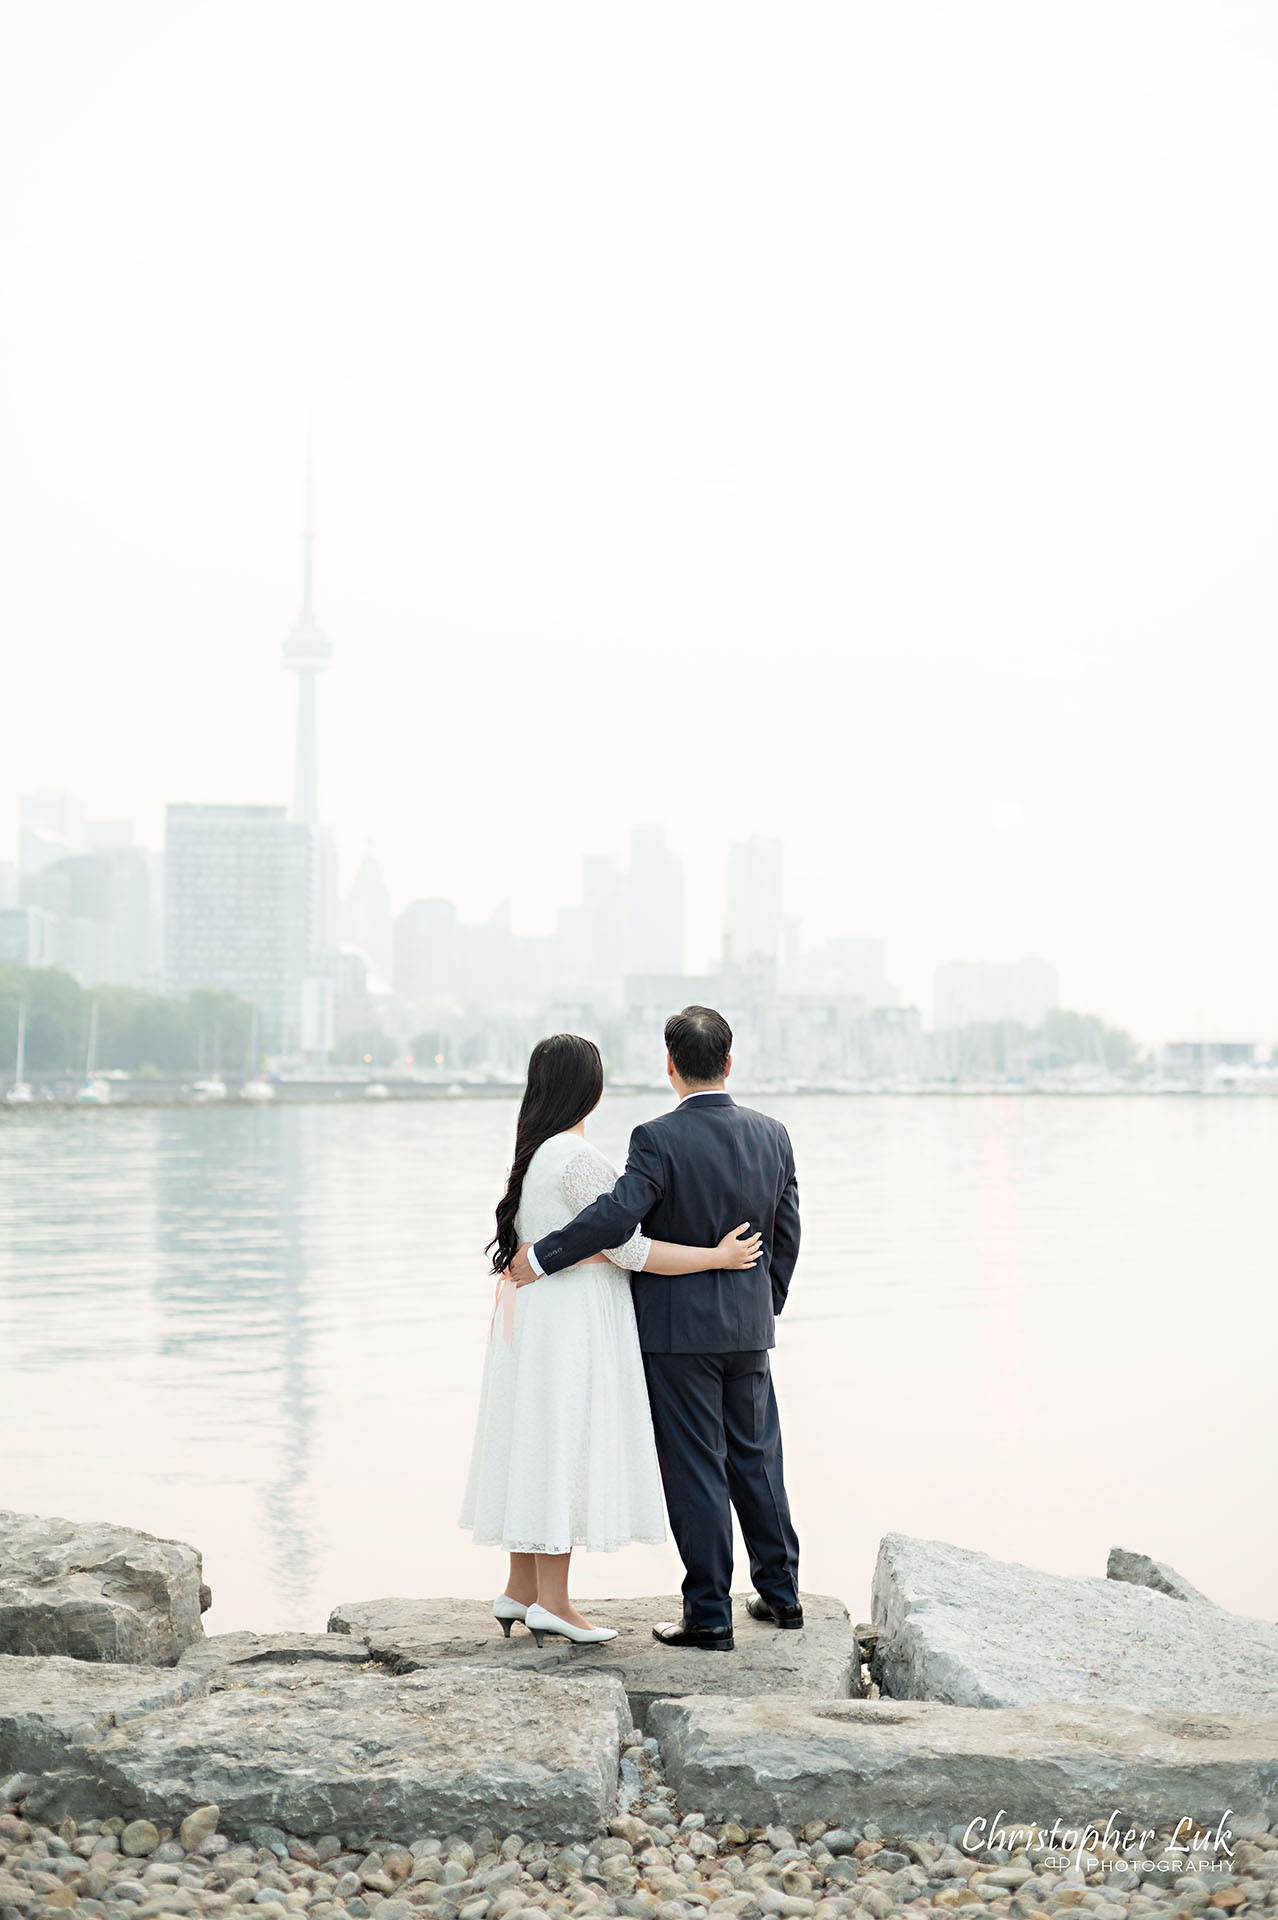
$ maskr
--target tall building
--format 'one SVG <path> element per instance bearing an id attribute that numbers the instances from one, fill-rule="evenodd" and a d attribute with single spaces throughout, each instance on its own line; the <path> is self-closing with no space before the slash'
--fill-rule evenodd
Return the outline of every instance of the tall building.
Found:
<path id="1" fill-rule="evenodd" d="M 287 669 L 298 675 L 297 724 L 292 818 L 314 829 L 318 823 L 318 807 L 315 690 L 316 675 L 330 665 L 331 647 L 315 620 L 313 600 L 313 555 L 312 472 L 309 452 L 306 471 L 304 524 L 302 540 L 302 600 L 298 618 L 282 648 Z"/>
<path id="2" fill-rule="evenodd" d="M 334 836 L 328 828 L 318 827 L 311 831 L 311 915 L 310 938 L 312 963 L 331 974 L 339 947 L 338 855 Z"/>
<path id="3" fill-rule="evenodd" d="M 584 904 L 558 907 L 549 970 L 555 996 L 559 1002 L 578 1001 L 591 1005 L 593 927 L 590 911 Z"/>
<path id="4" fill-rule="evenodd" d="M 589 924 L 589 996 L 603 1006 L 614 1006 L 620 1003 L 624 969 L 627 914 L 627 891 L 625 878 L 612 856 L 597 853 L 584 856 L 582 868 L 582 902 Z"/>
<path id="5" fill-rule="evenodd" d="M 308 452 L 305 487 L 301 603 L 298 618 L 283 647 L 286 668 L 298 675 L 298 694 L 292 820 L 305 824 L 311 834 L 309 944 L 311 963 L 317 972 L 333 973 L 338 947 L 338 872 L 336 843 L 330 829 L 319 825 L 315 687 L 316 676 L 330 665 L 332 648 L 315 619 L 313 583 L 314 557 L 313 488 L 311 459 Z"/>
<path id="6" fill-rule="evenodd" d="M 457 965 L 458 936 L 456 910 L 451 900 L 432 899 L 412 901 L 394 920 L 394 991 L 414 1001 L 450 997 L 458 990 Z"/>
<path id="7" fill-rule="evenodd" d="M 804 993 L 863 998 L 870 1008 L 894 1007 L 900 1001 L 897 989 L 888 983 L 885 976 L 884 943 L 878 939 L 837 937 L 801 955 L 797 970 L 800 989 Z"/>
<path id="8" fill-rule="evenodd" d="M 163 850 L 148 849 L 146 853 L 148 881 L 148 914 L 145 985 L 147 990 L 158 993 L 163 992 L 164 976 L 164 874 L 165 858 Z"/>
<path id="9" fill-rule="evenodd" d="M 1059 1007 L 1059 978 L 1056 969 L 1044 960 L 1028 959 L 1008 964 L 953 962 L 936 968 L 934 979 L 934 1028 L 938 1031 L 952 1030 L 975 1024 L 1015 1022 L 1031 1031 L 1042 1026 L 1048 1012 Z"/>
<path id="10" fill-rule="evenodd" d="M 760 963 L 775 966 L 781 957 L 783 921 L 783 851 L 780 839 L 753 835 L 748 841 L 731 846 L 728 858 L 724 930 L 724 965 L 744 970 Z"/>
<path id="11" fill-rule="evenodd" d="M 309 834 L 305 823 L 288 820 L 281 806 L 171 805 L 167 808 L 165 860 L 165 989 L 180 998 L 203 984 L 226 988 L 260 1009 L 262 1047 L 271 1052 L 298 1054 L 302 1044 L 302 983 L 307 971 L 309 928 Z"/>
<path id="12" fill-rule="evenodd" d="M 365 957 L 371 972 L 370 986 L 373 991 L 386 991 L 391 986 L 394 970 L 394 917 L 386 883 L 369 844 L 366 849 L 343 907 L 341 924 L 342 944 L 359 950 Z"/>
<path id="13" fill-rule="evenodd" d="M 42 909 L 53 918 L 55 961 L 85 986 L 103 983 L 144 987 L 154 983 L 150 941 L 151 862 L 146 851 L 118 841 L 96 851 L 56 858 L 21 880 L 22 903 Z"/>
<path id="14" fill-rule="evenodd" d="M 633 829 L 631 836 L 629 870 L 626 885 L 624 968 L 626 976 L 682 973 L 684 946 L 684 887 L 682 861 L 668 846 L 664 829 L 653 826 Z"/>
<path id="15" fill-rule="evenodd" d="M 53 916 L 42 908 L 31 906 L 0 906 L 0 964 L 27 967 L 54 966 L 57 962 L 57 924 Z"/>
<path id="16" fill-rule="evenodd" d="M 520 944 L 512 932 L 510 902 L 504 900 L 485 922 L 477 923 L 460 923 L 455 930 L 456 972 L 455 991 L 465 1005 L 489 1013 L 506 1009 L 523 998 L 527 974 L 520 964 Z"/>
<path id="17" fill-rule="evenodd" d="M 86 842 L 83 804 L 79 799 L 66 793 L 47 791 L 21 798 L 19 804 L 19 871 L 22 878 L 32 877 L 54 861 L 83 852 Z"/>

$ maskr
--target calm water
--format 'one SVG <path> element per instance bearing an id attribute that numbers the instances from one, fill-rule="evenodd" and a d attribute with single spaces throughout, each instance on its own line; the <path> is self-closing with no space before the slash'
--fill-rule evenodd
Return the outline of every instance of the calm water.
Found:
<path id="1" fill-rule="evenodd" d="M 806 1241 L 775 1359 L 806 1587 L 839 1593 L 864 1618 L 877 1539 L 889 1527 L 940 1537 L 1061 1571 L 1101 1571 L 1113 1542 L 1165 1557 L 1221 1603 L 1271 1618 L 1278 1614 L 1278 1548 L 1274 1536 L 1278 1102 L 1181 1099 L 849 1098 L 813 1096 L 769 1101 L 795 1138 Z M 500 1556 L 474 1550 L 455 1525 L 492 1299 L 482 1253 L 513 1130 L 514 1103 L 457 1101 L 406 1106 L 0 1114 L 0 1506 L 119 1521 L 199 1544 L 216 1601 L 207 1626 L 320 1628 L 335 1601 L 381 1594 L 496 1593 Z M 581 1594 L 674 1592 L 678 1566 L 669 1548 L 580 1558 Z M 630 1125 L 661 1104 L 654 1096 L 609 1099 L 591 1127 L 601 1147 L 621 1157 Z"/>

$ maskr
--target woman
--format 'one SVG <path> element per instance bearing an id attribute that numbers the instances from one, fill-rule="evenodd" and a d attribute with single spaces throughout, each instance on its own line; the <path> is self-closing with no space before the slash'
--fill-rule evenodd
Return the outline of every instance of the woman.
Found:
<path id="1" fill-rule="evenodd" d="M 532 1051 L 516 1132 L 515 1156 L 489 1248 L 498 1279 L 475 1441 L 461 1520 L 479 1546 L 502 1546 L 510 1555 L 509 1580 L 492 1609 L 508 1638 L 513 1621 L 524 1621 L 541 1645 L 547 1633 L 590 1645 L 616 1637 L 614 1629 L 593 1626 L 573 1607 L 567 1588 L 573 1547 L 610 1552 L 633 1542 L 660 1543 L 665 1537 L 660 1481 L 629 1281 L 630 1271 L 675 1274 L 754 1266 L 761 1239 L 740 1228 L 715 1247 L 686 1247 L 650 1240 L 637 1230 L 625 1245 L 520 1289 L 504 1275 L 519 1245 L 559 1228 L 616 1183 L 616 1170 L 584 1137 L 585 1122 L 603 1097 L 603 1069 L 598 1049 L 589 1039 L 563 1034 L 539 1041 Z"/>

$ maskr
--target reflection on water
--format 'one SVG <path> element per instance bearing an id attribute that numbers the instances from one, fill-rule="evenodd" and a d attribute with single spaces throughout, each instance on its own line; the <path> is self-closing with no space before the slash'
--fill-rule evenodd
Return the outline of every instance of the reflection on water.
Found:
<path id="1" fill-rule="evenodd" d="M 157 1272 L 152 1286 L 163 1329 L 157 1359 L 195 1365 L 211 1389 L 193 1410 L 213 1417 L 212 1439 L 232 1411 L 264 1425 L 271 1464 L 260 1486 L 270 1585 L 293 1617 L 303 1611 L 315 1574 L 314 1517 L 309 1504 L 310 1454 L 317 1398 L 307 1374 L 312 1334 L 302 1227 L 306 1187 L 306 1129 L 314 1110 L 295 1108 L 247 1115 L 248 1126 L 226 1124 L 197 1109 L 177 1114 L 154 1160 Z M 252 1395 L 242 1392 L 247 1377 L 256 1383 Z"/>
<path id="2" fill-rule="evenodd" d="M 807 1587 L 840 1593 L 863 1615 L 878 1534 L 894 1526 L 1067 1571 L 1101 1571 L 1111 1543 L 1167 1557 L 1222 1603 L 1271 1616 L 1278 1610 L 1278 1561 L 1272 1537 L 1273 1395 L 1247 1389 L 1248 1356 L 1274 1351 L 1278 1103 L 1181 1100 L 851 1099 L 817 1096 L 771 1101 L 795 1137 L 805 1221 L 804 1252 L 776 1360 Z M 335 1602 L 377 1593 L 496 1592 L 500 1556 L 475 1552 L 455 1525 L 492 1292 L 482 1251 L 509 1150 L 513 1102 L 457 1102 L 404 1106 L 231 1108 L 0 1115 L 0 1505 L 121 1521 L 199 1544 L 216 1598 L 208 1626 L 321 1626 Z M 673 1591 L 679 1572 L 670 1548 L 583 1559 L 582 1594 Z M 630 1125 L 661 1103 L 610 1098 L 592 1128 L 603 1149 L 620 1157 Z"/>

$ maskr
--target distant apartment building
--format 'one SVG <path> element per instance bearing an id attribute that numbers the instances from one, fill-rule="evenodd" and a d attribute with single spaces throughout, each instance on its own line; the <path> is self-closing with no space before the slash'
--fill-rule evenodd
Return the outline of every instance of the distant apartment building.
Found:
<path id="1" fill-rule="evenodd" d="M 591 913 L 584 903 L 557 908 L 550 972 L 556 1003 L 566 1005 L 593 1005 L 593 925 Z"/>
<path id="2" fill-rule="evenodd" d="M 57 926 L 53 916 L 39 907 L 18 905 L 0 908 L 0 964 L 27 967 L 55 966 Z"/>
<path id="3" fill-rule="evenodd" d="M 393 983 L 395 994 L 418 1002 L 453 997 L 458 988 L 458 928 L 455 904 L 445 899 L 424 899 L 411 902 L 395 919 Z"/>
<path id="4" fill-rule="evenodd" d="M 1059 977 L 1056 969 L 1044 960 L 1028 959 L 1008 964 L 953 962 L 937 968 L 934 977 L 934 1028 L 941 1032 L 984 1023 L 1015 1022 L 1028 1029 L 1041 1028 L 1048 1013 L 1059 1006 Z"/>
<path id="5" fill-rule="evenodd" d="M 369 847 L 363 856 L 341 911 L 341 944 L 345 947 L 354 947 L 364 954 L 369 964 L 374 990 L 385 991 L 391 986 L 394 969 L 394 919 L 389 892 L 380 868 Z"/>
<path id="6" fill-rule="evenodd" d="M 77 797 L 61 792 L 48 791 L 22 797 L 19 802 L 19 871 L 23 878 L 33 877 L 52 862 L 84 851 L 86 846 L 85 821 L 83 804 Z"/>
<path id="7" fill-rule="evenodd" d="M 340 924 L 338 851 L 332 831 L 324 827 L 312 827 L 310 883 L 311 920 L 310 929 L 310 948 L 313 965 L 321 966 L 332 976 L 340 946 Z"/>
<path id="8" fill-rule="evenodd" d="M 302 1048 L 302 986 L 308 964 L 310 831 L 304 822 L 288 820 L 280 806 L 170 805 L 167 810 L 165 860 L 165 989 L 179 998 L 204 985 L 223 987 L 259 1008 L 265 1050 L 296 1055 Z"/>
<path id="9" fill-rule="evenodd" d="M 839 937 L 800 955 L 795 969 L 799 988 L 805 994 L 837 997 L 850 996 L 862 998 L 870 1007 L 881 1008 L 897 1006 L 900 994 L 885 978 L 885 943 L 880 939 Z"/>
<path id="10" fill-rule="evenodd" d="M 29 964 L 55 965 L 69 972 L 84 986 L 112 983 L 153 990 L 160 984 L 160 931 L 157 921 L 162 880 L 157 855 L 135 845 L 131 821 L 86 819 L 82 800 L 65 792 L 49 791 L 23 797 L 19 804 L 19 859 L 16 871 L 0 877 L 0 907 L 20 907 L 37 912 L 42 918 L 28 921 L 27 948 L 40 956 Z M 24 938 L 13 923 L 6 934 L 8 947 L 21 947 Z"/>
<path id="11" fill-rule="evenodd" d="M 727 864 L 723 951 L 725 967 L 743 970 L 763 964 L 775 968 L 781 957 L 783 929 L 783 851 L 780 839 L 756 836 L 730 847 Z"/>
<path id="12" fill-rule="evenodd" d="M 625 949 L 627 929 L 627 878 L 613 856 L 597 853 L 585 855 L 582 865 L 582 905 L 586 920 L 585 945 L 587 952 L 586 996 L 602 1006 L 613 1007 L 620 1003 L 622 979 L 625 971 Z"/>
<path id="13" fill-rule="evenodd" d="M 518 1013 L 529 1013 L 556 997 L 552 978 L 553 940 L 516 935 L 512 928 L 509 902 L 504 902 L 486 921 L 478 923 L 459 923 L 455 930 L 455 980 L 452 997 L 468 1008 L 485 1009 L 502 1016 Z"/>
<path id="14" fill-rule="evenodd" d="M 128 843 L 132 833 L 125 823 L 110 823 L 110 833 L 118 836 L 118 844 L 110 844 L 109 835 L 99 832 L 100 850 L 52 858 L 21 878 L 22 904 L 43 910 L 53 921 L 52 963 L 64 968 L 86 987 L 106 983 L 144 988 L 155 984 L 152 960 L 151 894 L 153 881 L 149 853 Z"/>
<path id="15" fill-rule="evenodd" d="M 597 997 L 589 914 L 585 908 L 561 909 L 554 934 L 530 937 L 513 932 L 509 904 L 504 902 L 485 922 L 461 922 L 451 900 L 432 899 L 414 901 L 396 917 L 394 929 L 394 994 L 402 1006 L 392 1015 L 410 1035 L 416 1022 L 440 1017 L 445 1002 L 456 1012 L 482 1010 L 498 1016 L 519 1018 L 558 1005 L 594 1005 Z"/>
<path id="16" fill-rule="evenodd" d="M 684 962 L 684 882 L 682 861 L 668 846 L 664 828 L 643 826 L 632 831 L 626 888 L 624 969 L 627 974 L 679 974 Z"/>

